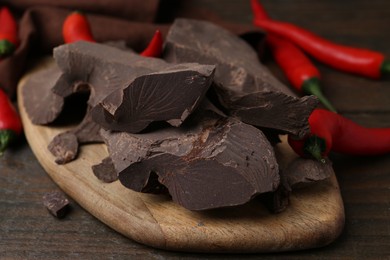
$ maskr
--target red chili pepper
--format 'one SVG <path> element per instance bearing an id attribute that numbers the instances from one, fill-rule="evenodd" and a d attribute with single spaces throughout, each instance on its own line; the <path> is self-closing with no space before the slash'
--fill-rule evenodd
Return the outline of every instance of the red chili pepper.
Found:
<path id="1" fill-rule="evenodd" d="M 89 23 L 85 15 L 78 11 L 76 11 L 68 15 L 63 24 L 62 31 L 63 36 L 65 43 L 70 43 L 81 40 L 92 42 L 96 42 L 92 34 Z"/>
<path id="2" fill-rule="evenodd" d="M 254 20 L 263 19 L 270 19 L 269 15 L 268 14 L 258 0 L 251 0 L 251 8 L 254 16 Z"/>
<path id="3" fill-rule="evenodd" d="M 161 57 L 162 52 L 163 48 L 163 40 L 161 32 L 158 30 L 157 29 L 152 39 L 149 44 L 145 49 L 145 50 L 140 53 L 141 56 L 148 57 L 157 57 L 155 58 Z"/>
<path id="4" fill-rule="evenodd" d="M 18 135 L 22 132 L 22 124 L 19 116 L 14 107 L 10 101 L 8 97 L 2 89 L 0 89 L 0 156 L 8 146 L 11 141 Z"/>
<path id="5" fill-rule="evenodd" d="M 293 43 L 274 34 L 268 33 L 266 37 L 266 41 L 271 50 L 276 61 L 283 71 L 287 78 L 294 88 L 307 94 L 311 94 L 317 96 L 321 103 L 330 110 L 336 112 L 335 108 L 333 106 L 322 93 L 319 83 L 320 73 L 319 71 L 305 54 L 297 47 Z M 251 0 L 251 5 L 255 20 L 262 19 L 271 19 L 268 15 L 263 7 L 258 0 Z"/>
<path id="6" fill-rule="evenodd" d="M 336 110 L 326 97 L 323 94 L 319 84 L 320 72 L 301 50 L 289 41 L 272 34 L 268 34 L 266 40 L 267 43 L 270 48 L 277 63 L 281 67 L 287 78 L 294 88 L 307 94 L 311 94 L 317 96 L 321 103 L 328 109 L 336 113 Z"/>
<path id="7" fill-rule="evenodd" d="M 375 51 L 361 48 L 356 48 L 334 43 L 318 36 L 304 29 L 289 23 L 285 23 L 273 20 L 259 19 L 255 19 L 254 24 L 269 32 L 271 32 L 288 39 L 303 49 L 318 60 L 340 70 L 376 79 L 380 78 L 384 74 L 390 73 L 390 62 L 386 60 L 383 54 Z"/>
<path id="8" fill-rule="evenodd" d="M 330 151 L 351 155 L 376 155 L 385 154 L 390 152 L 390 128 L 370 128 L 364 127 L 341 115 L 324 109 L 315 109 L 309 117 L 310 133 L 304 138 L 298 140 L 289 135 L 288 141 L 290 145 L 297 154 L 303 157 L 313 157 L 320 160 L 328 155 Z"/>
<path id="9" fill-rule="evenodd" d="M 18 26 L 15 19 L 7 7 L 2 7 L 0 10 L 0 57 L 4 57 L 4 56 L 12 54 L 19 44 L 18 31 Z"/>

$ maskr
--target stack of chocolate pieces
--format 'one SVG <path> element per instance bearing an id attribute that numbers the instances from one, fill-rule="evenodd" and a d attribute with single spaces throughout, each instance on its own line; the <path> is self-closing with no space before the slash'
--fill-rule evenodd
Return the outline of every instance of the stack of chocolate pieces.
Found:
<path id="1" fill-rule="evenodd" d="M 259 62 L 256 51 L 241 38 L 209 22 L 177 18 L 166 37 L 163 59 L 143 57 L 129 49 L 117 48 L 109 45 L 82 41 L 60 46 L 54 49 L 55 64 L 33 76 L 23 89 L 26 102 L 26 110 L 33 123 L 44 125 L 52 123 L 59 118 L 70 97 L 83 93 L 88 95 L 87 107 L 84 119 L 74 128 L 55 137 L 48 148 L 56 158 L 56 163 L 63 164 L 76 159 L 80 143 L 103 142 L 107 145 L 109 156 L 98 165 L 93 166 L 94 175 L 103 181 L 112 182 L 118 180 L 126 187 L 139 192 L 160 193 L 169 193 L 175 202 L 190 210 L 203 210 L 244 204 L 260 194 L 279 194 L 281 187 L 288 192 L 293 185 L 286 180 L 285 171 L 281 169 L 268 135 L 290 134 L 303 137 L 309 130 L 307 119 L 318 103 L 314 96 L 298 97 L 274 77 L 266 67 Z M 329 167 L 318 162 L 304 163 L 307 167 L 296 166 L 294 171 L 308 176 L 313 169 Z M 307 179 L 314 180 L 327 178 L 332 171 L 323 171 L 329 174 Z"/>

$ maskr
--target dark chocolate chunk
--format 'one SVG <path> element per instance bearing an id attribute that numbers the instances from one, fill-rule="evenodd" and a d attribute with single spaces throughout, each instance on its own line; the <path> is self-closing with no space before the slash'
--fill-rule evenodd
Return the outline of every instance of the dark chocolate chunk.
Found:
<path id="1" fill-rule="evenodd" d="M 51 89 L 54 84 L 59 78 L 61 74 L 59 69 L 56 64 L 50 64 L 47 68 L 37 72 L 36 71 L 33 77 L 28 77 L 27 81 L 22 89 L 22 93 L 23 101 L 26 111 L 32 123 L 42 125 L 47 124 L 51 122 L 58 117 L 63 108 L 64 103 L 64 99 L 51 91 Z"/>
<path id="2" fill-rule="evenodd" d="M 55 63 L 49 64 L 47 68 L 37 72 L 32 76 L 27 79 L 22 93 L 27 113 L 32 123 L 41 125 L 53 122 L 60 114 L 64 105 L 64 98 L 76 92 L 92 88 L 88 81 L 93 71 L 97 72 L 95 66 L 101 65 L 98 61 L 98 57 L 91 57 L 90 53 L 86 51 L 82 42 L 70 46 L 66 45 L 55 48 L 56 60 L 60 67 Z M 95 73 L 94 75 L 103 76 L 98 81 L 101 79 L 103 84 L 108 81 L 107 87 L 109 92 L 118 87 L 115 83 L 121 80 L 109 74 L 115 69 L 121 71 L 121 75 L 128 75 L 120 70 L 125 65 L 121 66 L 112 62 L 111 66 L 107 66 L 105 73 Z M 104 50 L 100 53 L 108 55 L 115 53 L 116 49 L 122 54 L 125 52 L 130 53 L 131 49 L 124 49 L 122 43 L 119 51 L 119 45 L 109 44 L 116 47 L 107 47 L 109 51 Z M 94 96 L 105 96 L 105 92 L 100 91 L 95 89 L 92 93 L 92 98 L 90 102 L 94 103 Z M 77 55 L 82 55 L 78 52 L 84 52 L 83 59 L 79 61 L 82 66 L 78 66 Z M 76 67 L 81 71 L 76 73 L 68 67 Z M 101 87 L 105 90 L 106 86 L 98 84 L 95 88 Z M 132 54 L 134 57 L 139 55 Z M 102 43 L 98 46 L 104 46 Z M 82 67 L 87 64 L 88 66 Z"/>
<path id="3" fill-rule="evenodd" d="M 107 96 L 115 90 L 121 89 L 129 85 L 137 76 L 155 71 L 166 67 L 166 63 L 162 60 L 158 59 L 142 57 L 140 55 L 103 44 L 81 41 L 73 43 L 61 45 L 53 49 L 54 58 L 62 73 L 61 77 L 53 87 L 53 92 L 64 97 L 69 95 L 75 92 L 75 84 L 88 84 L 91 89 L 91 95 L 88 102 L 91 107 L 95 106 Z"/>
<path id="4" fill-rule="evenodd" d="M 116 181 L 118 179 L 118 175 L 115 169 L 111 159 L 110 157 L 105 157 L 100 164 L 94 165 L 92 166 L 92 170 L 95 176 L 100 180 L 104 182 L 109 183 Z"/>
<path id="5" fill-rule="evenodd" d="M 283 172 L 286 178 L 289 185 L 292 189 L 296 189 L 302 187 L 304 187 L 319 181 L 326 180 L 334 173 L 331 161 L 328 159 L 326 159 L 325 163 L 312 159 L 307 159 L 299 157 L 292 161 Z"/>
<path id="6" fill-rule="evenodd" d="M 276 154 L 280 167 L 280 184 L 276 190 L 262 196 L 262 200 L 269 209 L 274 213 L 279 213 L 284 211 L 290 203 L 290 195 L 294 190 L 312 185 L 327 179 L 334 173 L 333 170 L 331 161 L 327 158 L 325 163 L 316 160 L 297 157 L 286 165 L 279 162 L 280 156 L 277 150 Z"/>
<path id="7" fill-rule="evenodd" d="M 201 210 L 239 205 L 247 202 L 257 195 L 263 193 L 273 191 L 278 187 L 279 181 L 278 168 L 273 149 L 261 131 L 234 118 L 225 118 L 212 114 L 196 116 L 183 124 L 180 128 L 167 128 L 144 134 L 133 134 L 118 132 L 103 131 L 102 135 L 106 141 L 110 155 L 119 174 L 119 179 L 123 185 L 136 191 L 154 190 L 149 183 L 154 174 L 158 176 L 158 182 L 166 187 L 175 202 L 190 210 Z M 131 153 L 123 153 L 124 150 L 131 150 Z"/>
<path id="8" fill-rule="evenodd" d="M 165 121 L 174 126 L 180 126 L 185 119 L 195 110 L 203 99 L 212 81 L 212 78 L 215 67 L 213 66 L 194 64 L 182 64 L 175 66 L 171 66 L 167 69 L 162 71 L 137 77 L 130 85 L 120 92 L 116 91 L 107 97 L 100 103 L 92 109 L 92 116 L 94 120 L 105 129 L 135 133 L 142 131 L 151 123 L 155 121 Z M 119 105 L 117 105 L 117 99 L 121 100 Z M 120 93 L 121 97 L 117 98 Z"/>
<path id="9" fill-rule="evenodd" d="M 216 70 L 214 79 L 217 93 L 221 103 L 229 112 L 231 116 L 236 116 L 246 123 L 261 127 L 273 128 L 280 131 L 300 136 L 305 135 L 309 129 L 307 120 L 311 112 L 318 105 L 318 100 L 313 96 L 308 96 L 301 98 L 296 97 L 290 89 L 275 78 L 266 67 L 259 62 L 257 53 L 246 42 L 230 32 L 209 22 L 187 19 L 176 19 L 171 27 L 166 39 L 164 57 L 167 61 L 175 63 L 188 62 L 197 62 L 203 64 L 216 64 Z"/>
<path id="10" fill-rule="evenodd" d="M 114 164 L 115 168 L 119 173 L 130 165 L 143 159 L 159 153 L 168 153 L 180 156 L 185 155 L 188 151 L 192 149 L 193 144 L 201 133 L 202 129 L 206 122 L 201 123 L 203 119 L 213 122 L 219 118 L 225 118 L 206 98 L 201 102 L 201 106 L 180 128 L 172 127 L 159 127 L 151 131 L 138 134 L 134 134 L 123 132 L 101 130 L 101 135 L 107 146 L 108 152 Z"/>
<path id="11" fill-rule="evenodd" d="M 52 90 L 57 94 L 63 96 L 71 95 L 79 85 L 88 85 L 91 89 L 91 95 L 88 102 L 93 110 L 92 114 L 95 121 L 106 129 L 122 131 L 138 132 L 147 127 L 150 122 L 163 120 L 175 126 L 179 126 L 182 122 L 198 105 L 207 91 L 212 81 L 214 66 L 210 65 L 189 64 L 171 65 L 160 59 L 150 58 L 101 44 L 80 41 L 75 43 L 63 45 L 54 49 L 54 58 L 63 73 Z"/>
<path id="12" fill-rule="evenodd" d="M 59 191 L 53 191 L 55 192 L 50 192 L 45 194 L 43 197 L 43 203 L 46 208 L 47 208 L 52 215 L 58 218 L 63 218 L 69 211 L 69 201 L 63 193 Z"/>

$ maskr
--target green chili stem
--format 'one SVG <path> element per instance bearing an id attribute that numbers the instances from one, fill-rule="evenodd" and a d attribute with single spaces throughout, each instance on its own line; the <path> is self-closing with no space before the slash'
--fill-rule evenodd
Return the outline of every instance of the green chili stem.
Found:
<path id="1" fill-rule="evenodd" d="M 315 136 L 310 136 L 305 142 L 304 147 L 304 151 L 310 155 L 314 158 L 323 163 L 327 162 L 326 161 L 322 156 L 323 149 L 324 151 L 325 142 L 322 138 Z"/>
<path id="2" fill-rule="evenodd" d="M 7 40 L 0 40 L 0 57 L 1 57 L 11 54 L 14 50 L 14 44 Z"/>
<path id="3" fill-rule="evenodd" d="M 319 80 L 316 78 L 310 78 L 303 83 L 302 90 L 307 94 L 315 95 L 324 106 L 329 110 L 337 113 L 336 109 L 333 106 L 330 102 L 324 95 L 321 90 L 319 83 Z"/>
<path id="4" fill-rule="evenodd" d="M 381 75 L 390 75 L 390 61 L 386 60 L 385 61 L 384 60 L 380 69 L 381 73 Z"/>
<path id="5" fill-rule="evenodd" d="M 0 156 L 2 155 L 5 150 L 8 146 L 11 141 L 15 138 L 15 133 L 11 130 L 0 130 Z"/>

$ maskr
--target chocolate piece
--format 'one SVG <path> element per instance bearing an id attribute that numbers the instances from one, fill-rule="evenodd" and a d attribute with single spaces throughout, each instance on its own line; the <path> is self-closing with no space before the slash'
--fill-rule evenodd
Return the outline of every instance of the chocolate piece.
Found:
<path id="1" fill-rule="evenodd" d="M 327 158 L 325 163 L 313 159 L 297 158 L 291 162 L 283 172 L 286 178 L 289 185 L 292 189 L 295 189 L 307 186 L 316 182 L 321 181 L 327 179 L 334 173 L 331 161 Z"/>
<path id="2" fill-rule="evenodd" d="M 184 207 L 191 210 L 202 210 L 244 204 L 258 194 L 275 190 L 279 184 L 278 165 L 274 156 L 273 149 L 261 131 L 234 118 L 223 118 L 213 113 L 205 113 L 201 115 L 197 115 L 188 120 L 179 128 L 169 127 L 142 134 L 134 134 L 119 132 L 102 131 L 102 135 L 108 146 L 108 150 L 116 169 L 119 173 L 119 179 L 123 185 L 136 191 L 144 192 L 157 189 L 149 183 L 157 179 L 152 176 L 158 175 L 158 182 L 168 188 L 173 200 Z M 131 153 L 124 153 L 130 149 Z"/>
<path id="3" fill-rule="evenodd" d="M 89 57 L 82 62 L 89 64 L 89 66 L 82 67 L 81 74 L 71 75 L 64 73 L 64 69 L 69 72 L 68 66 L 75 66 L 77 62 L 73 54 L 77 55 L 71 51 L 78 48 L 81 51 L 89 52 L 79 46 L 85 46 L 81 43 L 76 43 L 72 48 L 64 47 L 68 45 L 59 46 L 54 52 L 57 56 L 58 63 L 62 65 L 60 69 L 56 63 L 49 64 L 47 68 L 39 71 L 35 72 L 33 77 L 29 77 L 26 82 L 22 93 L 27 113 L 32 123 L 41 125 L 53 122 L 60 114 L 64 106 L 64 98 L 76 92 L 91 88 L 92 86 L 87 82 L 91 74 L 86 72 L 93 71 L 95 60 L 86 54 L 82 57 Z M 106 54 L 115 53 L 116 48 L 121 54 L 124 52 L 130 53 L 131 49 L 123 50 L 123 44 L 109 43 L 111 47 L 107 46 L 111 52 L 101 52 Z M 112 76 L 109 80 L 113 89 L 117 86 L 112 86 L 115 80 Z M 100 75 L 108 77 L 109 71 Z M 115 64 L 106 67 L 112 70 Z M 70 59 L 66 65 L 66 56 Z M 95 96 L 96 90 L 94 90 L 91 96 Z M 99 96 L 100 92 L 104 96 L 106 95 L 97 90 Z M 87 75 L 81 76 L 84 71 Z M 122 50 L 117 49 L 122 48 Z"/>
<path id="4" fill-rule="evenodd" d="M 86 84 L 92 89 L 89 101 L 88 102 L 91 107 L 95 106 L 114 90 L 121 89 L 127 86 L 138 76 L 156 71 L 156 70 L 165 68 L 167 64 L 163 60 L 143 57 L 129 51 L 123 50 L 103 44 L 81 41 L 62 45 L 54 48 L 53 53 L 54 58 L 62 73 L 61 76 L 53 87 L 53 92 L 64 97 L 74 93 L 77 89 L 75 85 Z"/>
<path id="5" fill-rule="evenodd" d="M 92 114 L 87 113 L 83 121 L 78 127 L 56 137 L 49 146 L 52 153 L 57 157 L 56 162 L 61 164 L 66 163 L 77 157 L 78 143 L 101 142 L 98 132 L 100 125 L 109 129 L 122 131 L 139 132 L 148 126 L 150 122 L 164 120 L 175 126 L 179 126 L 190 113 L 196 108 L 208 89 L 213 75 L 214 66 L 194 64 L 184 64 L 176 65 L 168 64 L 162 60 L 142 57 L 136 54 L 105 45 L 80 41 L 75 43 L 59 46 L 54 51 L 54 57 L 62 73 L 54 84 L 53 91 L 61 97 L 66 97 L 76 92 L 84 91 L 89 88 L 91 93 L 88 101 Z M 142 101 L 136 103 L 132 100 Z M 90 120 L 92 115 L 95 120 Z"/>
<path id="6" fill-rule="evenodd" d="M 65 96 L 75 92 L 78 87 L 87 85 L 92 89 L 90 98 L 88 102 L 92 109 L 92 116 L 95 122 L 107 129 L 134 132 L 138 132 L 144 129 L 151 122 L 164 120 L 175 126 L 179 126 L 192 111 L 196 108 L 210 86 L 215 66 L 210 65 L 188 64 L 173 65 L 159 59 L 149 58 L 101 44 L 80 41 L 75 43 L 60 46 L 54 49 L 54 56 L 58 65 L 63 73 L 52 90 L 58 95 Z"/>
<path id="7" fill-rule="evenodd" d="M 50 64 L 48 68 L 42 70 L 35 73 L 33 77 L 28 77 L 27 81 L 22 89 L 22 96 L 24 101 L 24 105 L 27 113 L 32 123 L 42 125 L 47 124 L 51 122 L 58 117 L 63 108 L 64 104 L 64 99 L 51 91 L 52 87 L 59 78 L 61 74 L 59 69 L 56 64 Z"/>
<path id="8" fill-rule="evenodd" d="M 63 132 L 65 133 L 61 133 L 54 137 L 52 141 L 50 142 L 48 146 L 48 150 L 55 156 L 55 162 L 58 164 L 64 164 L 75 159 L 77 155 L 78 151 L 78 142 L 77 138 L 73 133 L 69 132 Z"/>
<path id="9" fill-rule="evenodd" d="M 43 203 L 44 205 L 49 211 L 52 215 L 58 218 L 62 218 L 68 213 L 69 209 L 69 201 L 63 193 L 59 191 L 53 191 L 55 192 L 50 192 L 45 194 L 43 197 Z"/>
<path id="10" fill-rule="evenodd" d="M 318 100 L 313 96 L 297 98 L 290 89 L 275 78 L 266 67 L 259 62 L 257 53 L 243 40 L 228 31 L 209 22 L 186 19 L 176 19 L 171 27 L 166 39 L 164 57 L 167 61 L 175 63 L 188 62 L 196 62 L 204 64 L 216 64 L 216 70 L 214 79 L 216 88 L 221 104 L 229 111 L 231 115 L 236 116 L 246 123 L 261 127 L 273 128 L 280 131 L 300 136 L 305 135 L 309 129 L 307 120 L 311 112 L 318 104 Z"/>
<path id="11" fill-rule="evenodd" d="M 118 179 L 118 175 L 116 171 L 115 170 L 114 166 L 110 157 L 105 157 L 100 164 L 94 165 L 92 166 L 92 170 L 95 176 L 100 180 L 104 182 L 109 183 L 116 181 Z"/>
<path id="12" fill-rule="evenodd" d="M 316 160 L 297 157 L 287 165 L 279 164 L 281 169 L 279 173 L 280 175 L 280 184 L 276 191 L 268 193 L 263 197 L 263 201 L 270 210 L 274 213 L 279 213 L 284 211 L 288 206 L 290 202 L 290 196 L 293 191 L 297 189 L 306 187 L 327 179 L 334 173 L 333 170 L 331 161 L 327 158 L 325 164 Z M 280 156 L 276 150 L 276 156 L 279 162 Z"/>
<path id="13" fill-rule="evenodd" d="M 170 66 L 165 70 L 137 77 L 131 84 L 122 91 L 116 91 L 107 97 L 95 107 L 92 110 L 93 120 L 106 129 L 133 133 L 137 133 L 143 130 L 151 123 L 155 121 L 165 121 L 174 126 L 180 126 L 185 119 L 195 110 L 203 99 L 211 83 L 215 67 L 214 66 L 194 64 L 179 64 L 181 65 Z"/>
<path id="14" fill-rule="evenodd" d="M 93 143 L 99 143 L 104 141 L 100 135 L 100 126 L 95 123 L 92 119 L 90 114 L 90 110 L 89 108 L 82 122 L 74 128 L 65 132 L 61 133 L 54 137 L 48 146 L 49 151 L 56 157 L 55 162 L 58 164 L 65 164 L 75 159 L 77 156 L 80 144 Z"/>

